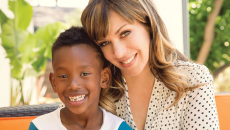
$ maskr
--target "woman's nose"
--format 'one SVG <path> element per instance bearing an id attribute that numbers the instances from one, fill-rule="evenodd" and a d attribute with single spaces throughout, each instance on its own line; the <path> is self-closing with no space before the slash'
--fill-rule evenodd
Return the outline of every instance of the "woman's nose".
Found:
<path id="1" fill-rule="evenodd" d="M 122 58 L 125 53 L 126 53 L 127 49 L 124 43 L 120 42 L 114 42 L 113 46 L 114 56 L 116 58 Z"/>

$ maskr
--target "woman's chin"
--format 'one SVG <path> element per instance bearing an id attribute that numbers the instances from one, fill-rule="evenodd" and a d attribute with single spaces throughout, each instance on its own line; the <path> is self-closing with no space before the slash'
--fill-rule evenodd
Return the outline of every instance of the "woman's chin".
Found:
<path id="1" fill-rule="evenodd" d="M 133 76 L 131 77 L 138 76 L 142 71 L 140 69 L 136 69 L 134 70 L 129 70 L 131 71 L 125 70 L 127 71 L 121 71 L 122 75 L 125 76 Z"/>

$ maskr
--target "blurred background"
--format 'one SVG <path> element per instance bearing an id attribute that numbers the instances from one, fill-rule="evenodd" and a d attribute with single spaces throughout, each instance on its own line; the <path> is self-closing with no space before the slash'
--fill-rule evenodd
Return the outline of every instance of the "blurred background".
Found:
<path id="1" fill-rule="evenodd" d="M 83 10 L 87 4 L 89 0 L 0 0 L 0 107 L 8 106 L 40 104 L 49 103 L 60 102 L 57 95 L 53 91 L 48 79 L 49 73 L 53 71 L 51 64 L 51 48 L 53 43 L 59 34 L 66 29 L 72 26 L 81 26 L 80 18 Z M 214 79 L 214 89 L 215 93 L 226 92 L 230 92 L 230 49 L 229 45 L 230 39 L 230 0 L 153 0 L 161 16 L 164 21 L 169 32 L 170 37 L 178 49 L 193 61 L 207 66 L 213 75 Z"/>

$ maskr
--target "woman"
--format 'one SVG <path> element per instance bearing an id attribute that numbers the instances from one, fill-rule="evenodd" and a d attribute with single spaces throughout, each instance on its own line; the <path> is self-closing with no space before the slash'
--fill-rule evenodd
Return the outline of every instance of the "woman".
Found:
<path id="1" fill-rule="evenodd" d="M 113 91 L 103 92 L 113 96 L 104 103 L 111 104 L 110 111 L 116 111 L 117 115 L 125 120 L 134 130 L 153 129 L 187 129 L 191 130 L 200 129 L 219 129 L 219 125 L 212 84 L 213 79 L 207 68 L 203 65 L 199 65 L 191 62 L 177 50 L 170 40 L 168 36 L 166 28 L 155 7 L 152 0 L 91 0 L 84 10 L 81 18 L 82 24 L 85 30 L 89 35 L 100 47 L 105 57 L 111 64 L 111 68 L 114 78 L 112 83 Z"/>

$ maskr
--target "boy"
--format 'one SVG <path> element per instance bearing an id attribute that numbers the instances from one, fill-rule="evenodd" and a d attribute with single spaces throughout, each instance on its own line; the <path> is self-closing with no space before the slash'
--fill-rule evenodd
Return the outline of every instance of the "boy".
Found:
<path id="1" fill-rule="evenodd" d="M 53 89 L 55 93 L 57 93 L 59 97 L 66 107 L 60 108 L 50 113 L 41 116 L 33 120 L 30 125 L 29 130 L 74 130 L 131 130 L 131 128 L 120 118 L 110 113 L 99 107 L 99 100 L 101 89 L 105 89 L 109 86 L 111 78 L 111 72 L 109 68 L 105 66 L 105 60 L 102 53 L 97 45 L 90 39 L 86 33 L 83 28 L 77 27 L 73 27 L 60 34 L 60 35 L 57 39 L 53 45 L 52 50 L 52 64 L 54 73 L 50 73 L 49 78 Z"/>

